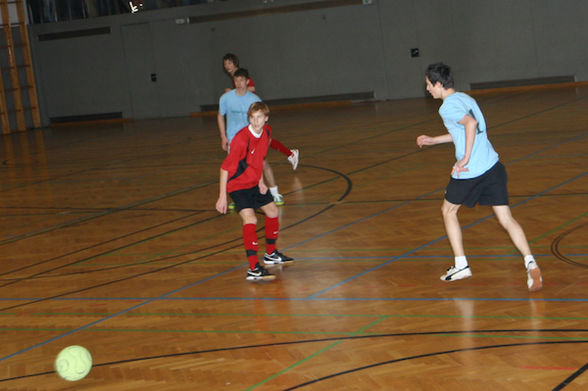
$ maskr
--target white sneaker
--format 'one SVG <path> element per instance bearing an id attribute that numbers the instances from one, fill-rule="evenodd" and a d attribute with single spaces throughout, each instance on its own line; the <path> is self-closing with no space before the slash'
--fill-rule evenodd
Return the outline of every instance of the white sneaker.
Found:
<path id="1" fill-rule="evenodd" d="M 278 194 L 273 196 L 274 204 L 275 202 L 276 206 L 281 206 L 285 203 L 282 195 L 280 194 Z"/>
<path id="2" fill-rule="evenodd" d="M 531 261 L 527 267 L 527 282 L 528 290 L 531 292 L 539 291 L 542 287 L 542 278 L 540 270 L 538 266 L 535 261 Z"/>
<path id="3" fill-rule="evenodd" d="M 470 277 L 472 276 L 472 273 L 469 267 L 469 266 L 464 267 L 466 268 L 458 269 L 454 266 L 453 266 L 448 269 L 447 270 L 445 274 L 439 278 L 443 281 L 454 281 Z"/>
<path id="4" fill-rule="evenodd" d="M 291 149 L 291 154 L 288 158 L 288 161 L 292 164 L 293 168 L 293 170 L 296 170 L 297 167 L 299 162 L 299 150 L 295 149 L 293 149 L 292 151 Z"/>

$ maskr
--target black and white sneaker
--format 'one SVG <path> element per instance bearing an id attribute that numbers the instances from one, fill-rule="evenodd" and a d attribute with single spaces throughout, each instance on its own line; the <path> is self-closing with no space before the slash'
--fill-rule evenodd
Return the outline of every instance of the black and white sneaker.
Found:
<path id="1" fill-rule="evenodd" d="M 269 281 L 273 280 L 277 277 L 268 271 L 262 266 L 258 263 L 257 263 L 255 268 L 253 269 L 249 268 L 249 269 L 246 276 L 246 280 L 251 281 Z"/>
<path id="2" fill-rule="evenodd" d="M 469 266 L 459 269 L 454 266 L 453 266 L 448 269 L 447 270 L 445 274 L 439 278 L 443 281 L 454 281 L 470 277 L 472 276 L 472 273 L 469 267 Z"/>
<path id="3" fill-rule="evenodd" d="M 269 254 L 265 253 L 264 258 L 264 263 L 268 265 L 288 265 L 293 263 L 294 259 L 285 255 L 281 253 L 277 250 L 276 250 L 271 254 Z"/>

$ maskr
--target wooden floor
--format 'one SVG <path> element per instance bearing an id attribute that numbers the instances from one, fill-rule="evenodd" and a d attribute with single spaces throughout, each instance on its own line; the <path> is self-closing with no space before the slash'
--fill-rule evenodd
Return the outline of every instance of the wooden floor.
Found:
<path id="1" fill-rule="evenodd" d="M 274 270 L 279 278 L 265 285 L 245 282 L 246 265 L 238 214 L 219 215 L 214 208 L 218 192 L 218 172 L 223 156 L 214 117 L 166 119 L 117 124 L 44 129 L 1 138 L 0 235 L 0 390 L 395 390 L 417 391 L 588 390 L 588 86 L 506 91 L 477 95 L 487 119 L 489 135 L 508 170 L 512 212 L 522 225 L 543 272 L 544 290 L 529 294 L 523 262 L 487 207 L 463 208 L 460 215 L 473 278 L 443 284 L 438 278 L 453 261 L 439 210 L 454 157 L 451 144 L 418 150 L 414 138 L 423 133 L 437 135 L 445 131 L 437 113 L 439 101 L 419 99 L 273 112 L 271 118 L 276 138 L 301 152 L 301 164 L 296 171 L 274 150 L 269 155 L 286 205 L 281 210 L 279 248 L 298 261 L 291 267 Z M 78 382 L 63 381 L 52 369 L 57 352 L 71 344 L 87 347 L 95 363 L 88 377 Z"/>

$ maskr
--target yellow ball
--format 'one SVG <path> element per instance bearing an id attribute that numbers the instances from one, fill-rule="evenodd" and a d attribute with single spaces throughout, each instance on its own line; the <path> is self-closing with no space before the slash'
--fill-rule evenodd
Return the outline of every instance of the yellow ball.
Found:
<path id="1" fill-rule="evenodd" d="M 80 380 L 86 376 L 90 371 L 92 367 L 92 356 L 86 348 L 77 345 L 73 345 L 63 349 L 58 355 L 55 361 L 55 368 L 58 374 L 64 379 L 70 381 L 75 381 Z"/>

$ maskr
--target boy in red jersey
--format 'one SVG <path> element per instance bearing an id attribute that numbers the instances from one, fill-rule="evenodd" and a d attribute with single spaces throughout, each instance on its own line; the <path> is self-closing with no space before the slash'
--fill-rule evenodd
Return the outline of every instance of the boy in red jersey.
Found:
<path id="1" fill-rule="evenodd" d="M 223 65 L 226 72 L 232 77 L 234 90 L 226 89 L 219 101 L 219 110 L 217 116 L 217 122 L 221 137 L 221 143 L 223 150 L 227 150 L 233 136 L 248 123 L 245 115 L 248 108 L 247 103 L 253 100 L 262 101 L 257 95 L 253 94 L 255 87 L 247 70 L 243 68 L 238 68 L 239 62 L 237 56 L 231 53 L 227 53 L 223 58 Z M 272 168 L 266 159 L 263 167 L 265 178 L 275 202 L 278 206 L 284 205 L 284 201 L 283 197 L 279 192 Z M 278 140 L 272 139 L 270 147 L 280 152 L 286 156 L 291 165 L 295 171 L 299 162 L 299 149 L 294 149 L 290 150 Z M 229 203 L 229 209 L 234 209 L 234 203 Z"/>
<path id="2" fill-rule="evenodd" d="M 269 108 L 264 102 L 255 102 L 249 107 L 248 116 L 250 124 L 239 131 L 231 141 L 230 150 L 220 169 L 220 186 L 219 197 L 216 204 L 216 210 L 223 214 L 227 212 L 227 192 L 231 196 L 242 219 L 244 244 L 250 267 L 245 278 L 250 281 L 272 280 L 276 277 L 267 271 L 259 262 L 257 254 L 258 246 L 256 229 L 257 219 L 255 210 L 259 208 L 265 213 L 265 227 L 266 251 L 263 263 L 271 265 L 282 265 L 292 263 L 293 259 L 279 252 L 276 247 L 279 229 L 278 210 L 268 189 L 263 180 L 263 164 L 271 139 L 271 127 L 265 123 L 269 118 Z"/>
<path id="3" fill-rule="evenodd" d="M 235 73 L 239 69 L 239 59 L 234 53 L 228 53 L 223 56 L 223 67 L 226 73 L 231 77 L 233 90 L 236 86 L 233 78 Z M 250 76 L 247 81 L 247 90 L 251 92 L 255 93 L 256 90 L 254 81 Z M 225 92 L 231 91 L 231 88 L 226 88 Z"/>

